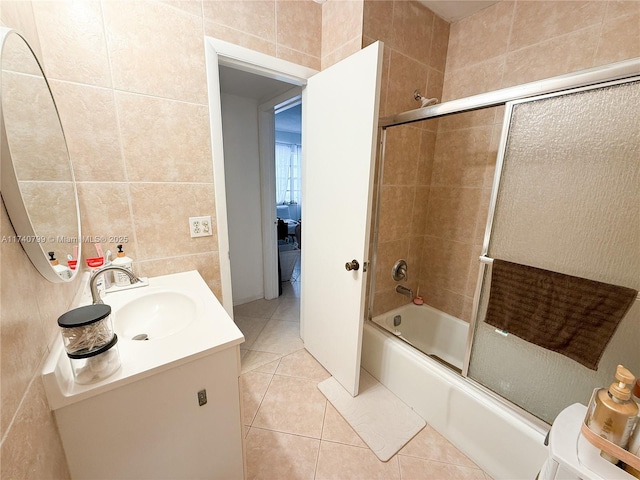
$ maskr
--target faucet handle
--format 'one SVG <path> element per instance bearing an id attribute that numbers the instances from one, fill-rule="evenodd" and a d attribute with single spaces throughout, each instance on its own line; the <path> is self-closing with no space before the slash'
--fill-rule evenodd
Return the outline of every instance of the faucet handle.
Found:
<path id="1" fill-rule="evenodd" d="M 398 281 L 407 280 L 407 261 L 402 259 L 397 260 L 392 269 L 392 276 L 394 281 Z"/>

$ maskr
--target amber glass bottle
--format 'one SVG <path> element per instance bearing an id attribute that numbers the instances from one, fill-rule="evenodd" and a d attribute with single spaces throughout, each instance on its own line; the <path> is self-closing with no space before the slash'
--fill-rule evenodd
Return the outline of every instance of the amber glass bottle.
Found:
<path id="1" fill-rule="evenodd" d="M 635 423 L 638 412 L 638 405 L 631 398 L 631 391 L 629 387 L 635 380 L 634 375 L 621 365 L 617 366 L 615 378 L 617 382 L 612 383 L 608 390 L 602 389 L 597 393 L 595 399 L 596 405 L 588 424 L 592 431 L 609 441 L 621 447 L 626 448 Z M 601 456 L 612 463 L 618 463 L 617 459 L 602 451 Z"/>

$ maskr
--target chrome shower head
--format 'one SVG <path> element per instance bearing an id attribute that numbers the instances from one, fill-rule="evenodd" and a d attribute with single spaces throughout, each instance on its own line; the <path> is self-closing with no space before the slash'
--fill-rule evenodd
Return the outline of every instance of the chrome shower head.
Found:
<path id="1" fill-rule="evenodd" d="M 421 108 L 437 104 L 439 100 L 436 98 L 427 98 L 422 95 L 418 90 L 415 90 L 413 95 L 415 100 L 421 102 Z"/>

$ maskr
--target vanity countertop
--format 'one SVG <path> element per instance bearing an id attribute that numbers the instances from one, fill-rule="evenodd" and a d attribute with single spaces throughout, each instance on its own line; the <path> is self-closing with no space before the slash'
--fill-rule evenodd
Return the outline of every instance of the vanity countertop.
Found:
<path id="1" fill-rule="evenodd" d="M 78 384 L 74 381 L 70 364 L 64 349 L 61 335 L 57 335 L 42 371 L 44 385 L 51 410 L 55 410 L 158 373 L 240 344 L 245 340 L 243 335 L 197 271 L 180 273 L 150 278 L 149 286 L 105 294 L 103 298 L 105 304 L 112 306 L 112 316 L 118 339 L 117 345 L 122 366 L 110 376 L 98 382 L 85 385 Z M 196 312 L 193 319 L 184 327 L 168 335 L 146 341 L 134 340 L 122 334 L 122 328 L 118 326 L 118 309 L 132 300 L 151 293 L 160 295 L 164 292 L 178 292 L 192 298 L 196 305 Z M 80 306 L 91 303 L 84 290 L 76 304 Z M 177 322 L 186 320 L 177 318 Z"/>

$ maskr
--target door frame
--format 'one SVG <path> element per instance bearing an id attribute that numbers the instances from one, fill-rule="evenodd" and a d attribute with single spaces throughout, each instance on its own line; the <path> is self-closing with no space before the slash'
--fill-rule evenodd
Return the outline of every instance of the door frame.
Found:
<path id="1" fill-rule="evenodd" d="M 220 93 L 219 64 L 289 83 L 302 89 L 308 78 L 317 73 L 316 70 L 220 40 L 205 36 L 204 40 L 208 95 L 208 100 L 215 196 L 216 220 L 218 239 L 220 277 L 222 294 L 222 305 L 233 319 L 233 297 L 231 281 L 231 268 L 229 252 L 229 240 L 224 163 L 224 153 L 222 133 L 222 117 Z M 263 239 L 267 228 L 264 222 L 265 210 L 263 207 Z M 275 215 L 275 203 L 273 207 Z"/>

